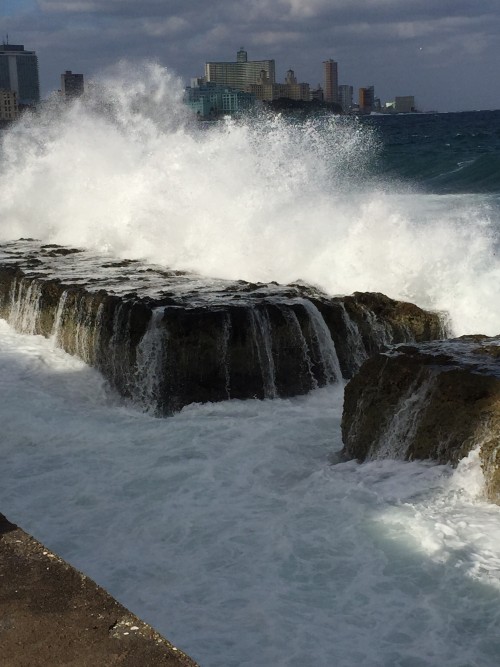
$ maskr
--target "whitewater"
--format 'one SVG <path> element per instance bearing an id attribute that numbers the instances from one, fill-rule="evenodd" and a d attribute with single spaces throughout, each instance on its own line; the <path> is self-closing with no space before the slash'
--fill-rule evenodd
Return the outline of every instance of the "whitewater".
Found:
<path id="1" fill-rule="evenodd" d="M 0 320 L 1 445 L 0 510 L 91 577 L 205 667 L 324 665 L 346 667 L 494 667 L 500 650 L 500 509 L 481 500 L 482 476 L 475 452 L 457 468 L 385 459 L 367 463 L 339 462 L 342 383 L 289 400 L 237 401 L 188 406 L 172 418 L 157 420 L 114 394 L 99 373 L 56 348 L 52 340 L 18 334 Z M 186 115 L 178 80 L 154 64 L 136 70 L 123 65 L 102 77 L 88 96 L 68 106 L 51 99 L 40 114 L 26 117 L 0 136 L 0 240 L 28 237 L 97 250 L 113 257 L 137 258 L 218 278 L 311 283 L 333 295 L 372 290 L 449 313 L 454 333 L 499 334 L 498 291 L 499 188 L 485 192 L 472 188 L 450 194 L 425 189 L 381 170 L 382 138 L 374 125 L 346 118 L 312 119 L 300 122 L 260 115 L 201 127 Z"/>

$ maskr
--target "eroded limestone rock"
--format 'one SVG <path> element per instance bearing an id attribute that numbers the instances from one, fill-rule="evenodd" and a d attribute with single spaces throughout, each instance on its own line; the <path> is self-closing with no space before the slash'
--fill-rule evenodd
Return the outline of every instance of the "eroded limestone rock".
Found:
<path id="1" fill-rule="evenodd" d="M 485 477 L 487 497 L 500 505 L 500 338 L 489 338 L 482 336 L 467 336 L 457 339 L 421 344 L 417 346 L 400 345 L 389 352 L 376 355 L 364 363 L 359 372 L 346 386 L 342 428 L 345 456 L 362 461 L 382 457 L 409 459 L 428 459 L 455 465 L 474 448 L 478 447 Z"/>
<path id="2" fill-rule="evenodd" d="M 98 256 L 89 252 L 26 239 L 0 245 L 0 315 L 19 331 L 51 337 L 62 348 L 100 370 L 116 390 L 159 415 L 170 414 L 193 402 L 218 401 L 230 398 L 270 398 L 303 394 L 314 388 L 352 376 L 367 357 L 391 344 L 441 338 L 447 334 L 442 316 L 377 294 L 358 293 L 347 297 L 331 297 L 312 287 L 300 284 L 286 286 L 211 279 L 181 271 L 152 266 L 135 261 Z"/>

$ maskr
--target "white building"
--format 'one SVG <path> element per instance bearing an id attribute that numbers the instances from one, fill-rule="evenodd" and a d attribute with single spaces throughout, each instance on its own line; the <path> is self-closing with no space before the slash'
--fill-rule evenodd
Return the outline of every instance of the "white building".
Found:
<path id="1" fill-rule="evenodd" d="M 209 62 L 205 63 L 205 79 L 207 83 L 213 83 L 228 86 L 238 90 L 245 90 L 246 86 L 258 83 L 261 77 L 261 72 L 264 71 L 270 83 L 275 83 L 275 60 L 248 61 L 247 56 L 247 52 L 242 48 L 237 53 L 237 62 Z"/>

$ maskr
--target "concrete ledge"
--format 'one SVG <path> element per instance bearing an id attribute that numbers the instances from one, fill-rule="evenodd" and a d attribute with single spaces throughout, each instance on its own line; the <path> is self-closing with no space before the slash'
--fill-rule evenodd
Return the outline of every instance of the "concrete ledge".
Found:
<path id="1" fill-rule="evenodd" d="M 0 664 L 4 667 L 101 667 L 119 666 L 124 667 L 197 667 L 196 663 L 162 637 L 152 628 L 131 613 L 94 582 L 65 562 L 0 514 Z"/>

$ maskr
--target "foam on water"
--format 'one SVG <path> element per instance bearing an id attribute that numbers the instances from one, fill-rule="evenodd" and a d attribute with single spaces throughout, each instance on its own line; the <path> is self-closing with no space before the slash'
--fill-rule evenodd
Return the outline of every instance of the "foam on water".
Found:
<path id="1" fill-rule="evenodd" d="M 332 454 L 339 449 L 342 388 L 333 386 L 293 400 L 235 401 L 191 406 L 166 421 L 133 410 L 109 393 L 98 373 L 53 347 L 52 341 L 14 333 L 5 322 L 0 322 L 0 375 L 2 435 L 2 477 L 0 509 L 92 577 L 206 667 L 295 666 L 306 664 L 345 667 L 435 667 L 439 665 L 496 667 L 500 643 L 496 629 L 500 621 L 500 508 L 481 502 L 481 471 L 474 453 L 455 472 L 446 466 L 383 460 L 360 465 L 353 462 L 332 465 Z"/>
<path id="2" fill-rule="evenodd" d="M 0 320 L 0 418 L 2 424 L 0 510 L 95 579 L 206 667 L 292 667 L 305 664 L 342 667 L 496 667 L 500 650 L 500 508 L 483 503 L 481 469 L 474 453 L 454 471 L 446 466 L 386 460 L 332 464 L 339 448 L 342 386 L 332 386 L 295 399 L 192 405 L 166 421 L 141 413 L 112 394 L 98 373 L 54 347 L 54 341 L 18 334 Z M 499 333 L 498 292 L 498 200 L 492 195 L 435 196 L 401 190 L 377 178 L 372 161 L 378 141 L 369 128 L 347 119 L 319 119 L 296 124 L 275 116 L 225 122 L 204 130 L 188 118 L 180 103 L 181 87 L 168 72 L 150 64 L 136 73 L 127 65 L 104 78 L 89 96 L 65 107 L 53 100 L 40 115 L 25 118 L 2 135 L 0 170 L 0 239 L 31 236 L 199 272 L 211 276 L 287 282 L 300 279 L 320 285 L 329 292 L 378 291 L 451 312 L 456 332 Z M 147 360 L 158 353 L 153 324 L 141 350 L 144 395 L 155 392 L 155 379 L 147 374 Z M 265 356 L 265 321 L 255 326 Z M 335 350 L 327 372 L 336 377 Z M 330 344 L 318 329 L 318 345 Z"/>
<path id="3" fill-rule="evenodd" d="M 201 130 L 181 104 L 181 84 L 165 70 L 152 64 L 141 67 L 123 65 L 96 85 L 87 98 L 62 107 L 54 99 L 38 117 L 27 117 L 4 136 L 1 149 L 0 178 L 0 239 L 30 236 L 53 242 L 89 247 L 123 257 L 144 258 L 175 268 L 193 269 L 206 275 L 225 278 L 287 282 L 299 279 L 317 284 L 329 292 L 347 294 L 356 290 L 381 291 L 393 297 L 411 300 L 421 306 L 449 310 L 456 333 L 499 333 L 500 315 L 489 306 L 498 299 L 500 265 L 497 257 L 499 205 L 497 196 L 459 195 L 436 196 L 398 191 L 395 185 L 378 181 L 373 160 L 377 155 L 377 138 L 369 127 L 345 118 L 315 119 L 300 124 L 264 114 L 244 121 L 229 121 Z"/>

